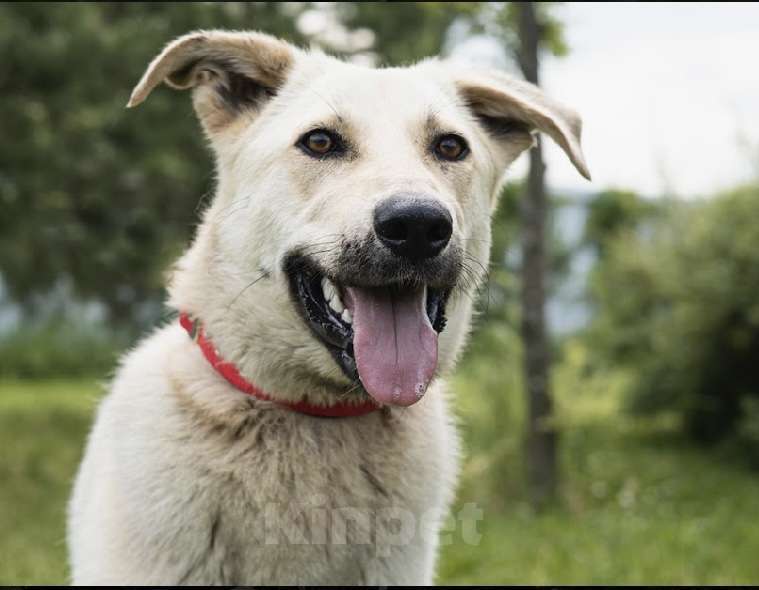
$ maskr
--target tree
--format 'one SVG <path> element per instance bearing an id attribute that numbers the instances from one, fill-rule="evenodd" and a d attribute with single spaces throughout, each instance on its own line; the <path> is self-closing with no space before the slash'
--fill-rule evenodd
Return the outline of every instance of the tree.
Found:
<path id="1" fill-rule="evenodd" d="M 557 432 L 552 420 L 553 409 L 550 386 L 550 346 L 546 330 L 546 224 L 548 209 L 545 186 L 545 167 L 540 139 L 530 153 L 530 163 L 525 193 L 522 203 L 522 311 L 521 331 L 523 337 L 525 385 L 528 398 L 528 412 L 526 446 L 526 457 L 531 496 L 536 505 L 541 505 L 555 495 L 557 486 Z M 518 61 L 526 81 L 539 85 L 539 51 L 540 39 L 539 24 L 533 3 L 520 2 L 516 4 L 519 40 Z"/>
<path id="2" fill-rule="evenodd" d="M 0 3 L 0 48 L 4 65 L 0 78 L 0 112 L 5 140 L 0 145 L 0 272 L 10 296 L 34 312 L 36 298 L 63 283 L 71 285 L 71 297 L 104 302 L 111 323 L 125 327 L 141 323 L 149 326 L 160 313 L 164 281 L 163 272 L 190 236 L 203 195 L 213 191 L 213 166 L 193 117 L 190 98 L 167 90 L 154 95 L 144 109 L 130 113 L 123 109 L 130 92 L 149 61 L 169 39 L 197 28 L 259 28 L 295 41 L 303 41 L 294 26 L 293 8 L 270 2 L 246 3 Z"/>
<path id="3" fill-rule="evenodd" d="M 525 441 L 525 460 L 531 494 L 535 507 L 540 507 L 555 496 L 558 484 L 557 463 L 557 433 L 552 420 L 553 410 L 550 383 L 551 345 L 546 326 L 547 275 L 555 262 L 551 256 L 547 231 L 547 220 L 551 204 L 545 188 L 545 164 L 543 160 L 541 143 L 538 139 L 537 146 L 530 151 L 530 165 L 519 208 L 519 227 L 521 235 L 522 253 L 520 276 L 521 322 L 520 326 L 524 359 L 523 370 L 528 405 L 527 430 Z M 547 51 L 558 56 L 565 55 L 567 51 L 561 24 L 552 13 L 554 3 L 511 2 L 507 3 L 487 3 L 477 21 L 485 32 L 501 40 L 505 48 L 516 63 L 527 81 L 539 85 L 540 52 Z"/>

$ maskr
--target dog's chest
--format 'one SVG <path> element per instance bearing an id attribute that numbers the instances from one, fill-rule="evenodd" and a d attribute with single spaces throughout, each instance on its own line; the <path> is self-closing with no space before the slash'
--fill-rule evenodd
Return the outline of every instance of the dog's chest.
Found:
<path id="1" fill-rule="evenodd" d="M 323 583 L 368 583 L 385 577 L 376 570 L 400 555 L 420 559 L 431 539 L 425 527 L 439 519 L 446 485 L 450 446 L 446 444 L 446 424 L 439 419 L 440 414 L 420 407 L 416 411 L 393 411 L 352 419 L 321 419 L 281 412 L 253 413 L 236 427 L 232 441 L 228 432 L 215 433 L 228 444 L 222 453 L 217 441 L 210 443 L 216 450 L 198 455 L 211 458 L 205 471 L 207 482 L 203 512 L 214 514 L 209 533 L 219 567 L 226 568 L 228 580 L 279 580 L 285 583 L 315 583 L 323 578 Z M 305 569 L 291 569 L 293 557 L 308 565 Z"/>

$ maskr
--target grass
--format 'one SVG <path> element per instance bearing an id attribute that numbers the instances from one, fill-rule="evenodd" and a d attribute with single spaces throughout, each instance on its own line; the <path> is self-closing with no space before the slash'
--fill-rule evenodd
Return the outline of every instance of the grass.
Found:
<path id="1" fill-rule="evenodd" d="M 65 535 L 65 508 L 70 488 L 82 451 L 95 400 L 100 389 L 93 381 L 51 381 L 42 382 L 0 381 L 0 490 L 0 585 L 62 584 L 67 582 Z"/>
<path id="2" fill-rule="evenodd" d="M 469 362 L 456 380 L 467 455 L 457 507 L 474 502 L 484 513 L 478 529 L 482 536 L 478 544 L 466 544 L 460 530 L 449 535 L 453 543 L 444 545 L 438 582 L 449 584 L 759 584 L 759 478 L 737 460 L 688 446 L 679 438 L 673 421 L 632 419 L 619 413 L 618 377 L 581 375 L 582 350 L 570 350 L 556 375 L 562 446 L 563 493 L 557 505 L 538 515 L 534 514 L 526 501 L 519 452 L 519 398 L 506 392 L 517 385 L 486 367 Z M 67 581 L 65 558 L 65 506 L 100 387 L 93 381 L 2 382 L 0 390 L 0 584 L 61 584 Z"/>
<path id="3" fill-rule="evenodd" d="M 479 365 L 469 362 L 458 376 L 456 386 L 463 423 L 476 426 L 463 429 L 468 448 L 458 505 L 473 501 L 483 509 L 480 544 L 467 544 L 458 536 L 443 551 L 439 581 L 446 584 L 607 585 L 746 585 L 759 583 L 759 478 L 731 448 L 704 450 L 693 446 L 680 436 L 679 424 L 671 417 L 637 418 L 621 412 L 624 374 L 586 374 L 586 350 L 570 342 L 553 378 L 561 436 L 562 494 L 554 507 L 535 515 L 527 501 L 520 453 L 518 419 L 523 410 L 520 400 L 504 392 L 495 399 L 509 419 L 501 423 L 500 429 L 489 433 L 482 406 L 488 380 L 503 380 L 504 373 L 492 378 L 492 361 Z"/>
<path id="4" fill-rule="evenodd" d="M 648 425 L 621 425 L 610 416 L 576 421 L 565 434 L 562 458 L 564 492 L 559 505 L 536 516 L 520 495 L 505 495 L 500 502 L 485 500 L 483 505 L 482 540 L 479 545 L 467 545 L 461 541 L 444 549 L 440 580 L 449 584 L 534 584 L 725 585 L 759 583 L 759 567 L 755 558 L 759 552 L 759 478 L 740 465 L 723 461 L 681 444 L 664 429 L 656 432 Z M 466 481 L 459 502 L 477 502 L 480 497 L 474 482 Z"/>

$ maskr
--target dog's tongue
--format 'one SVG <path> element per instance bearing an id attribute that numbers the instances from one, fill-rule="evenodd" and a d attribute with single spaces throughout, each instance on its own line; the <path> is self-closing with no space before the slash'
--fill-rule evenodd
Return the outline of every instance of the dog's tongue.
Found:
<path id="1" fill-rule="evenodd" d="M 423 288 L 402 293 L 381 288 L 366 289 L 348 287 L 345 302 L 351 313 L 354 332 L 354 352 L 360 380 L 368 393 L 379 403 L 407 406 L 417 402 L 424 394 L 436 368 L 437 362 L 437 337 L 426 312 L 426 292 Z"/>

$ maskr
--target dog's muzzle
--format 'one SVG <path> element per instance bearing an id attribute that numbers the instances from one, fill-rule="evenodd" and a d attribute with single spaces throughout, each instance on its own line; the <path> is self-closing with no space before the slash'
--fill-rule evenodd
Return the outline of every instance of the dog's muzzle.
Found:
<path id="1" fill-rule="evenodd" d="M 286 258 L 284 267 L 289 280 L 292 298 L 305 322 L 351 380 L 359 380 L 365 392 L 381 403 L 408 406 L 420 400 L 437 370 L 437 337 L 446 324 L 445 307 L 458 278 L 461 265 L 461 250 L 451 242 L 452 226 L 450 215 L 439 205 L 417 201 L 401 202 L 396 201 L 380 205 L 375 213 L 373 232 L 361 241 L 344 241 L 334 264 L 327 269 L 302 251 L 292 253 Z"/>

